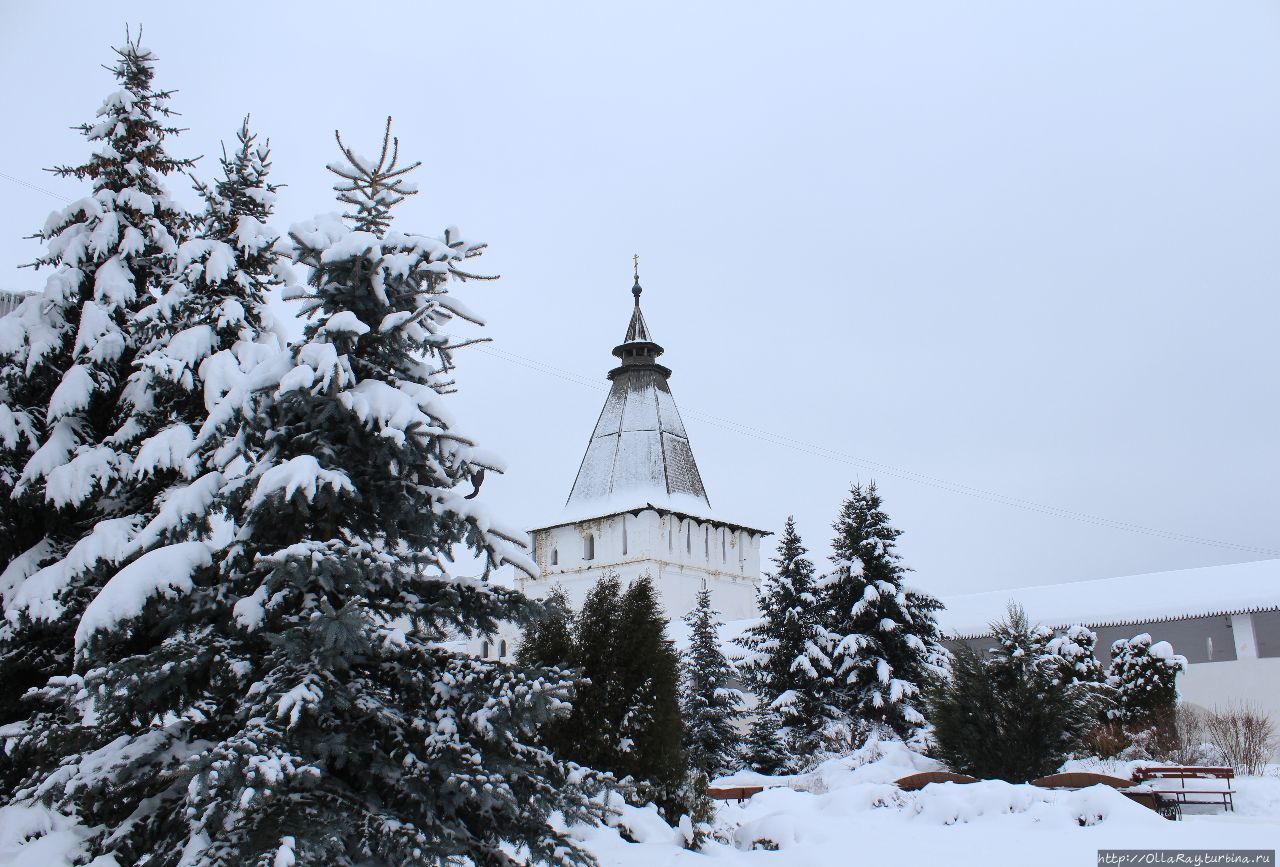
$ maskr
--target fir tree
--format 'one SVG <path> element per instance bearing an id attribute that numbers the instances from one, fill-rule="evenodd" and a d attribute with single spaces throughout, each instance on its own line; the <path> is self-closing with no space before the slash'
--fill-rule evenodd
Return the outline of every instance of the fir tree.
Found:
<path id="1" fill-rule="evenodd" d="M 1044 651 L 1060 660 L 1061 676 L 1064 682 L 1074 681 L 1089 684 L 1100 685 L 1105 682 L 1105 674 L 1096 655 L 1097 634 L 1083 626 L 1075 625 L 1069 628 L 1061 635 L 1050 640 Z"/>
<path id="2" fill-rule="evenodd" d="M 1008 711 L 1011 705 L 1002 700 L 1002 695 L 989 675 L 987 660 L 970 646 L 962 643 L 952 652 L 948 673 L 930 678 L 927 696 L 930 721 L 933 727 L 934 755 L 955 771 L 983 778 L 1013 778 L 1020 782 L 1040 775 L 1027 773 L 1020 763 L 1007 762 L 1006 741 L 1010 726 Z"/>
<path id="3" fill-rule="evenodd" d="M 1116 692 L 1106 681 L 1106 673 L 1096 655 L 1097 634 L 1085 627 L 1080 625 L 1073 625 L 1062 634 L 1051 639 L 1045 647 L 1045 653 L 1056 660 L 1058 682 L 1066 684 L 1076 684 L 1092 696 L 1095 705 L 1098 724 L 1105 724 L 1116 701 Z"/>
<path id="4" fill-rule="evenodd" d="M 269 223 L 276 199 L 276 185 L 270 181 L 269 145 L 259 144 L 246 119 L 236 133 L 238 145 L 233 154 L 221 156 L 222 175 L 213 185 L 197 184 L 206 206 L 197 221 L 198 234 L 178 247 L 175 276 L 161 297 L 139 313 L 139 351 L 128 387 L 134 416 L 127 424 L 139 430 L 157 431 L 134 452 L 130 484 L 119 486 L 119 495 L 134 500 L 133 513 L 146 524 L 130 546 L 130 557 L 179 541 L 208 538 L 215 495 L 242 474 L 253 456 L 247 453 L 240 411 L 250 398 L 246 389 L 255 368 L 264 361 L 282 360 L 281 342 L 268 325 L 267 293 L 283 284 L 288 268 L 276 246 L 281 236 Z"/>
<path id="5" fill-rule="evenodd" d="M 989 651 L 992 664 L 991 669 L 995 676 L 1010 679 L 1020 678 L 1031 668 L 1049 668 L 1056 677 L 1057 672 L 1051 670 L 1058 665 L 1057 659 L 1048 652 L 1053 636 L 1052 631 L 1041 625 L 1031 623 L 1021 606 L 1010 603 L 1005 620 L 992 624 L 992 638 L 996 644 Z"/>
<path id="6" fill-rule="evenodd" d="M 1116 693 L 1116 707 L 1108 714 L 1132 731 L 1150 727 L 1170 717 L 1177 702 L 1176 676 L 1186 669 L 1187 662 L 1184 656 L 1175 655 L 1169 642 L 1153 642 L 1150 634 L 1144 633 L 1127 640 L 1123 639 L 1114 642 L 1111 648 L 1111 661 L 1107 674 L 1107 683 Z"/>
<path id="7" fill-rule="evenodd" d="M 560 675 L 467 656 L 447 645 L 451 635 L 493 632 L 500 620 L 523 623 L 532 609 L 520 594 L 449 572 L 454 546 L 467 545 L 493 569 L 507 563 L 532 571 L 513 534 L 498 530 L 473 501 L 482 469 L 496 469 L 448 419 L 440 399 L 450 391 L 455 342 L 444 329 L 467 309 L 449 296 L 450 285 L 482 248 L 449 229 L 439 239 L 390 231 L 389 208 L 409 192 L 389 129 L 379 159 L 361 160 L 344 147 L 337 189 L 356 208 L 348 223 L 330 216 L 292 228 L 296 259 L 311 270 L 305 337 L 288 352 L 253 368 L 254 400 L 241 403 L 250 468 L 232 477 L 219 496 L 237 528 L 234 542 L 215 559 L 207 541 L 187 541 L 152 550 L 114 576 L 89 607 L 76 633 L 79 676 L 46 690 L 72 708 L 93 709 L 94 725 L 67 724 L 57 735 L 82 751 L 20 793 L 76 814 L 104 832 L 91 845 L 119 861 L 219 865 L 310 863 L 339 865 L 437 863 L 467 858 L 478 864 L 509 864 L 513 847 L 535 862 L 586 863 L 591 859 L 548 822 L 554 812 L 569 822 L 589 819 L 584 787 L 592 781 L 536 744 L 538 728 L 566 706 L 573 684 Z"/>
<path id="8" fill-rule="evenodd" d="M 938 600 L 905 584 L 906 571 L 894 546 L 901 531 L 890 525 L 874 482 L 853 487 L 834 526 L 836 533 L 833 543 L 835 570 L 820 582 L 819 592 L 826 646 L 834 680 L 833 708 L 843 714 L 857 736 L 870 729 L 884 729 L 901 738 L 910 738 L 926 724 L 919 701 L 921 684 L 946 661 L 946 650 L 941 646 L 934 613 L 942 607 Z"/>
<path id="9" fill-rule="evenodd" d="M 980 777 L 1025 782 L 1055 771 L 1095 725 L 1098 712 L 1096 695 L 1089 685 L 1062 679 L 1061 659 L 1044 651 L 1052 634 L 1041 627 L 1030 624 L 1020 608 L 1011 605 L 1007 619 L 991 626 L 998 645 L 984 657 L 963 644 L 952 656 L 949 676 L 937 678 L 930 689 L 929 709 L 938 756 L 956 771 Z"/>
<path id="10" fill-rule="evenodd" d="M 629 697 L 621 691 L 617 669 L 617 638 L 622 595 L 621 583 L 617 575 L 610 573 L 600 578 L 588 593 L 573 623 L 573 653 L 571 658 L 576 674 L 581 678 L 572 711 L 564 723 L 556 728 L 559 734 L 553 744 L 558 754 L 599 770 L 617 772 L 621 765 L 619 745 L 621 725 Z M 538 661 L 545 665 L 554 664 L 554 657 L 545 657 Z"/>
<path id="11" fill-rule="evenodd" d="M 705 588 L 698 592 L 696 606 L 684 618 L 690 629 L 690 646 L 684 655 L 680 695 L 680 703 L 684 724 L 684 746 L 691 768 L 711 778 L 736 769 L 739 752 L 737 722 L 743 715 L 741 696 L 731 685 L 733 669 L 720 647 L 718 632 L 721 624 L 711 605 L 711 592 Z"/>
<path id="12" fill-rule="evenodd" d="M 52 214 L 36 236 L 46 246 L 34 266 L 51 270 L 43 292 L 30 295 L 15 312 L 0 321 L 0 559 L 7 564 L 0 583 L 5 618 L 0 627 L 0 723 L 29 716 L 34 705 L 19 708 L 19 696 L 53 676 L 70 674 L 75 623 L 114 567 L 136 552 L 134 538 L 153 516 L 158 486 L 149 479 L 148 459 L 174 450 L 165 425 L 138 424 L 137 414 L 149 409 L 150 394 L 131 387 L 131 376 L 140 347 L 140 316 L 170 286 L 175 256 L 188 231 L 188 213 L 169 196 L 167 177 L 190 168 L 194 161 L 170 157 L 165 146 L 178 129 L 170 124 L 169 92 L 154 87 L 154 56 L 136 40 L 126 40 L 110 70 L 120 86 L 98 109 L 97 119 L 77 128 L 96 149 L 84 164 L 54 168 L 56 174 L 91 184 L 91 194 Z"/>
<path id="13" fill-rule="evenodd" d="M 747 630 L 739 641 L 746 651 L 742 671 L 757 697 L 758 705 L 777 717 L 777 723 L 783 727 L 782 749 L 787 750 L 780 767 L 795 759 L 796 770 L 820 748 L 822 733 L 837 713 L 830 706 L 832 681 L 816 593 L 813 564 L 804 556 L 807 552 L 796 529 L 794 517 L 787 518 L 774 562 L 775 572 L 765 576 L 758 597 L 761 621 Z"/>
<path id="14" fill-rule="evenodd" d="M 545 600 L 540 615 L 534 619 L 526 630 L 516 654 L 518 663 L 527 666 L 571 666 L 575 653 L 573 630 L 573 610 L 564 586 L 557 584 Z"/>
<path id="15" fill-rule="evenodd" d="M 638 798 L 657 802 L 671 820 L 688 810 L 692 801 L 683 748 L 679 693 L 679 657 L 665 633 L 666 623 L 650 578 L 642 574 L 624 592 L 617 575 L 610 572 L 597 581 L 585 598 L 582 607 L 572 621 L 572 647 L 569 659 L 579 680 L 573 708 L 566 719 L 544 729 L 543 736 L 556 753 L 577 763 L 612 773 L 617 779 L 631 778 Z M 553 615 L 540 623 L 522 644 L 522 658 L 539 665 L 558 665 L 564 659 L 559 628 Z"/>
<path id="16" fill-rule="evenodd" d="M 565 588 L 557 584 L 528 624 L 516 653 L 516 663 L 526 668 L 541 668 L 562 670 L 565 675 L 577 678 L 575 704 L 573 711 L 543 724 L 539 732 L 539 741 L 557 754 L 564 756 L 585 755 L 574 750 L 575 740 L 579 735 L 574 727 L 578 720 L 577 710 L 596 697 L 591 694 L 592 683 L 578 677 L 577 673 L 570 674 L 578 657 L 573 632 L 573 610 Z"/>
<path id="17" fill-rule="evenodd" d="M 758 772 L 766 774 L 778 774 L 788 767 L 788 757 L 777 714 L 773 709 L 767 706 L 761 706 L 753 713 L 744 752 L 744 757 L 748 767 Z"/>
<path id="18" fill-rule="evenodd" d="M 679 656 L 666 633 L 666 620 L 650 576 L 646 573 L 633 580 L 622 596 L 614 639 L 617 680 L 617 709 L 623 712 L 617 730 L 620 736 L 618 767 L 608 769 L 647 783 L 657 804 L 671 821 L 688 809 L 690 798 L 686 756 L 682 748 L 683 726 L 679 702 Z"/>
<path id="19" fill-rule="evenodd" d="M 222 405 L 229 384 L 266 354 L 278 352 L 278 343 L 261 331 L 266 290 L 278 282 L 279 255 L 271 249 L 278 236 L 267 224 L 274 199 L 274 187 L 268 180 L 267 148 L 258 148 L 246 122 L 239 132 L 240 148 L 234 157 L 222 159 L 224 175 L 213 187 L 202 187 L 208 207 L 198 226 L 202 234 L 179 245 L 177 274 L 159 298 L 139 312 L 135 369 L 126 388 L 133 416 L 123 427 L 156 432 L 127 450 L 132 462 L 130 472 L 115 481 L 110 489 L 117 509 L 133 513 L 126 525 L 139 531 L 116 550 L 119 563 L 137 561 L 150 552 L 185 541 L 198 541 L 209 536 L 212 505 L 235 468 L 227 465 L 239 451 L 239 433 L 225 422 L 234 411 Z M 164 670 L 173 683 L 167 688 L 191 691 L 186 657 L 174 642 L 169 641 L 174 665 Z M 17 749 L 15 759 L 35 760 L 44 751 L 46 763 L 58 755 L 32 739 L 33 754 Z M 60 731 L 55 712 L 34 717 L 33 726 Z M 137 639 L 126 630 L 121 633 L 126 657 L 138 650 Z M 200 613 L 177 610 L 171 622 L 176 624 L 184 613 L 198 617 Z M 189 649 L 189 657 L 199 656 L 198 639 Z M 98 659 L 110 658 L 112 651 L 101 647 Z M 161 683 L 148 683 L 148 689 L 165 689 Z M 117 518 L 106 527 L 127 523 Z"/>

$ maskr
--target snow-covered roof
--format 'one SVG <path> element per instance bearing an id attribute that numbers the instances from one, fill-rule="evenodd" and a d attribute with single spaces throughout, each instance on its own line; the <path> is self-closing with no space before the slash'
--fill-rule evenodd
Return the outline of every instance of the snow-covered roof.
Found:
<path id="1" fill-rule="evenodd" d="M 622 363 L 608 374 L 613 383 L 592 435 L 566 505 L 567 514 L 590 518 L 646 505 L 664 506 L 673 498 L 694 514 L 710 515 L 710 505 L 680 415 L 667 382 L 671 371 L 655 361 L 664 350 L 651 339 L 639 307 L 640 286 L 634 286 L 635 306 L 624 342 L 613 350 Z"/>
<path id="2" fill-rule="evenodd" d="M 6 315 L 15 310 L 30 293 L 24 291 L 8 290 L 0 290 L 0 316 Z"/>
<path id="3" fill-rule="evenodd" d="M 723 526 L 731 530 L 744 530 L 755 535 L 768 536 L 773 532 L 723 518 L 710 509 L 704 500 L 688 495 L 628 488 L 604 498 L 585 500 L 580 503 L 566 507 L 554 521 L 540 525 L 532 530 L 548 529 L 591 520 L 605 519 L 625 514 L 636 515 L 648 509 L 663 515 L 672 515 L 677 518 Z"/>
<path id="4" fill-rule="evenodd" d="M 1019 603 L 1033 622 L 1055 629 L 1078 624 L 1095 627 L 1176 620 L 1215 615 L 1238 614 L 1280 609 L 1280 558 L 1253 562 L 1144 574 L 1060 584 L 1027 587 L 942 597 L 946 609 L 938 613 L 939 624 L 950 634 L 963 638 L 989 635 L 991 623 L 1004 617 L 1010 600 Z"/>

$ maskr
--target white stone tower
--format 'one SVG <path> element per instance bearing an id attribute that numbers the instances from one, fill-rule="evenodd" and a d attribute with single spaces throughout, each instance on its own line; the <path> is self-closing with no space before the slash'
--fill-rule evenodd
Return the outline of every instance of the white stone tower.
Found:
<path id="1" fill-rule="evenodd" d="M 672 372 L 656 360 L 665 350 L 652 339 L 640 308 L 641 287 L 637 273 L 632 291 L 635 303 L 624 341 L 612 350 L 621 363 L 608 373 L 611 387 L 562 514 L 555 521 L 532 530 L 533 555 L 542 573 L 539 578 L 521 580 L 521 588 L 531 596 L 545 596 L 555 584 L 564 586 L 576 607 L 596 581 L 609 571 L 618 574 L 624 585 L 647 571 L 660 594 L 668 618 L 676 620 L 694 607 L 696 593 L 705 586 L 711 590 L 714 604 L 726 621 L 755 615 L 761 539 L 769 533 L 720 518 L 711 508 L 683 425 L 667 382 Z"/>

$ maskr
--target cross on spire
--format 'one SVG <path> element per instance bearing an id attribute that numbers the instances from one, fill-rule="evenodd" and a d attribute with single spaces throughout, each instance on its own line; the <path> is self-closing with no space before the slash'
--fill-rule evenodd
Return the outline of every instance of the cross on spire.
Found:
<path id="1" fill-rule="evenodd" d="M 633 255 L 634 279 L 634 284 L 632 290 L 637 308 L 639 305 L 639 300 L 642 290 L 639 279 L 638 268 L 639 254 Z"/>

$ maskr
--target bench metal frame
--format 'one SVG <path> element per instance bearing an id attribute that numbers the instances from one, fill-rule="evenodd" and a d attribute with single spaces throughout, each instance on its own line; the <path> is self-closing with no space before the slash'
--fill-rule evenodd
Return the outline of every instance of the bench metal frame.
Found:
<path id="1" fill-rule="evenodd" d="M 1227 767 L 1198 767 L 1163 766 L 1134 768 L 1133 778 L 1136 783 L 1146 783 L 1153 780 L 1179 780 L 1180 788 L 1152 789 L 1155 793 L 1172 797 L 1180 804 L 1198 804 L 1211 805 L 1222 804 L 1226 810 L 1234 812 L 1233 796 L 1236 791 L 1230 787 L 1235 776 L 1234 769 Z M 1187 779 L 1204 780 L 1221 780 L 1227 786 L 1223 789 L 1187 789 L 1186 784 Z"/>

